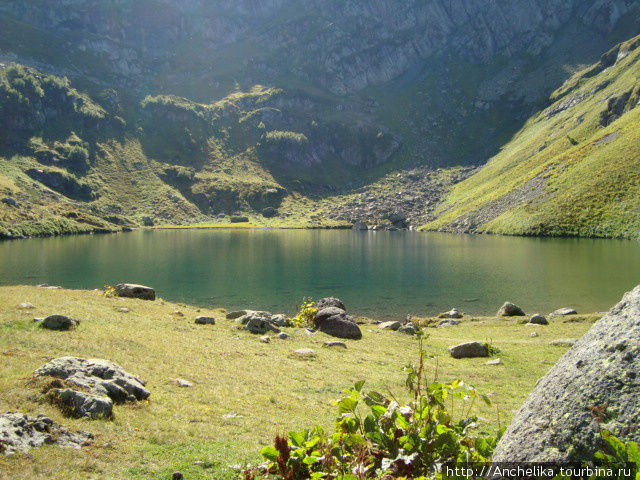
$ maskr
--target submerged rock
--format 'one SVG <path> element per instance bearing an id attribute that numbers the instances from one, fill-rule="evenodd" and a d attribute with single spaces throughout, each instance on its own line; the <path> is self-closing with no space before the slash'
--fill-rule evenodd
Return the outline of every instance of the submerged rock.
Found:
<path id="1" fill-rule="evenodd" d="M 510 302 L 505 302 L 502 306 L 497 313 L 497 316 L 525 316 L 524 312 L 521 308 L 514 304 Z"/>
<path id="2" fill-rule="evenodd" d="M 585 334 L 556 364 L 539 382 L 517 414 L 497 446 L 492 462 L 549 462 L 580 461 L 593 458 L 593 454 L 604 446 L 599 432 L 607 429 L 624 442 L 640 440 L 640 431 L 638 427 L 640 386 L 640 286 L 630 292 Z"/>
<path id="3" fill-rule="evenodd" d="M 43 415 L 35 417 L 14 412 L 0 414 L 0 455 L 11 455 L 17 452 L 26 453 L 30 448 L 53 444 L 63 447 L 77 448 L 88 445 L 92 442 L 94 436 L 89 433 L 80 431 L 72 432 L 57 424 L 51 419 Z"/>
<path id="4" fill-rule="evenodd" d="M 457 358 L 458 359 L 463 358 L 488 357 L 488 349 L 487 345 L 479 342 L 468 342 L 454 346 L 448 348 L 449 352 L 453 358 Z"/>
<path id="5" fill-rule="evenodd" d="M 125 283 L 120 283 L 115 286 L 116 293 L 118 297 L 136 298 L 146 300 L 155 300 L 156 296 L 156 292 L 153 288 L 142 285 Z"/>

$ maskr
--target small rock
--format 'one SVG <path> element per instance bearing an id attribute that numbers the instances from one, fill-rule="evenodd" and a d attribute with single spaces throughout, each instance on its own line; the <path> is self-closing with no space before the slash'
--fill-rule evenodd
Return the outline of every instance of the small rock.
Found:
<path id="1" fill-rule="evenodd" d="M 33 304 L 26 302 L 19 304 L 17 308 L 20 309 L 34 309 L 35 307 Z"/>
<path id="2" fill-rule="evenodd" d="M 560 309 L 556 310 L 549 315 L 552 316 L 559 316 L 574 315 L 578 312 L 574 309 L 565 307 Z"/>
<path id="3" fill-rule="evenodd" d="M 171 313 L 174 315 L 180 317 L 184 317 L 184 313 L 178 310 L 176 310 Z"/>
<path id="4" fill-rule="evenodd" d="M 536 332 L 533 332 L 529 335 L 532 337 L 537 337 L 540 335 Z"/>
<path id="5" fill-rule="evenodd" d="M 538 314 L 534 314 L 529 320 L 529 324 L 538 325 L 548 325 L 548 320 L 542 315 Z"/>
<path id="6" fill-rule="evenodd" d="M 510 302 L 505 302 L 502 306 L 497 313 L 497 316 L 509 317 L 510 316 L 525 316 L 524 312 L 521 308 L 514 304 Z"/>
<path id="7" fill-rule="evenodd" d="M 329 307 L 336 307 L 346 311 L 345 305 L 340 299 L 333 297 L 327 297 L 321 299 L 316 302 L 316 307 L 318 311 L 324 308 Z"/>
<path id="8" fill-rule="evenodd" d="M 303 349 L 298 349 L 293 352 L 293 356 L 294 356 L 301 359 L 308 359 L 315 358 L 316 354 L 314 350 L 309 348 L 301 348 Z"/>
<path id="9" fill-rule="evenodd" d="M 254 312 L 250 310 L 240 310 L 238 311 L 233 311 L 226 314 L 226 318 L 229 319 L 237 319 L 246 315 L 249 313 Z"/>
<path id="10" fill-rule="evenodd" d="M 54 286 L 44 283 L 45 284 L 40 284 L 36 286 L 40 288 L 51 289 L 62 289 L 62 287 L 60 286 Z"/>
<path id="11" fill-rule="evenodd" d="M 270 343 L 270 337 L 268 336 L 263 336 L 261 337 L 260 338 L 260 342 L 265 343 Z"/>
<path id="12" fill-rule="evenodd" d="M 488 357 L 488 349 L 486 345 L 479 342 L 469 342 L 450 347 L 448 348 L 449 352 L 453 358 L 465 358 L 484 357 Z"/>
<path id="13" fill-rule="evenodd" d="M 311 336 L 317 334 L 317 331 L 313 329 L 305 328 L 305 330 L 304 330 L 306 335 Z"/>
<path id="14" fill-rule="evenodd" d="M 457 320 L 453 319 L 446 319 L 438 322 L 436 326 L 439 327 L 447 327 L 456 326 L 460 324 L 461 323 Z"/>
<path id="15" fill-rule="evenodd" d="M 80 321 L 71 318 L 63 315 L 50 315 L 42 320 L 40 327 L 52 330 L 69 330 L 79 325 Z"/>
<path id="16" fill-rule="evenodd" d="M 417 332 L 416 328 L 413 324 L 409 323 L 402 326 L 398 329 L 398 332 L 401 333 L 408 335 L 415 335 Z"/>
<path id="17" fill-rule="evenodd" d="M 136 298 L 146 300 L 155 300 L 156 296 L 156 292 L 153 288 L 141 285 L 136 284 L 120 283 L 115 286 L 117 296 L 129 298 Z"/>
<path id="18" fill-rule="evenodd" d="M 284 332 L 281 332 L 277 334 L 277 338 L 282 340 L 289 339 L 290 337 L 290 335 Z"/>
<path id="19" fill-rule="evenodd" d="M 458 310 L 454 308 L 447 312 L 441 313 L 438 318 L 451 319 L 459 319 L 463 317 L 463 316 Z"/>
<path id="20" fill-rule="evenodd" d="M 196 324 L 205 325 L 214 325 L 216 320 L 212 317 L 206 316 L 199 316 L 195 318 L 195 322 Z"/>
<path id="21" fill-rule="evenodd" d="M 579 339 L 573 338 L 566 338 L 564 339 L 557 339 L 550 342 L 549 341 L 549 345 L 557 346 L 570 347 L 574 345 L 577 341 Z"/>
<path id="22" fill-rule="evenodd" d="M 118 308 L 117 311 L 123 313 L 129 313 L 130 311 L 130 309 L 125 307 L 121 307 L 123 308 Z"/>
<path id="23" fill-rule="evenodd" d="M 500 365 L 502 363 L 500 358 L 497 358 L 495 359 L 490 360 L 485 364 L 490 365 Z"/>
<path id="24" fill-rule="evenodd" d="M 277 314 L 271 316 L 270 321 L 272 324 L 277 326 L 278 327 L 292 327 L 293 323 L 283 314 Z"/>
<path id="25" fill-rule="evenodd" d="M 179 387 L 184 388 L 188 388 L 193 387 L 193 384 L 190 382 L 186 380 L 178 378 L 171 380 Z"/>
<path id="26" fill-rule="evenodd" d="M 347 348 L 347 346 L 344 342 L 336 341 L 326 341 L 328 342 L 324 342 L 323 345 L 325 347 L 336 347 Z"/>
<path id="27" fill-rule="evenodd" d="M 379 328 L 382 329 L 397 331 L 402 325 L 402 323 L 398 321 L 391 321 L 387 322 L 384 322 L 380 324 L 379 323 Z"/>
<path id="28" fill-rule="evenodd" d="M 184 478 L 182 473 L 180 472 L 174 472 L 172 475 L 172 480 L 183 480 Z"/>
<path id="29" fill-rule="evenodd" d="M 77 418 L 87 417 L 93 419 L 110 419 L 113 415 L 113 400 L 107 396 L 78 391 L 68 388 L 64 389 L 56 389 L 49 393 L 55 402 L 61 409 L 67 415 Z"/>

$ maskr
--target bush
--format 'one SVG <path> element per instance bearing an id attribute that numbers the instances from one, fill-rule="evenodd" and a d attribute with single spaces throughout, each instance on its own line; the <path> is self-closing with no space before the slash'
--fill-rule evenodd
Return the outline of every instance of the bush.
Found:
<path id="1" fill-rule="evenodd" d="M 297 307 L 298 312 L 295 317 L 291 320 L 296 327 L 314 327 L 314 319 L 317 312 L 317 308 L 315 306 L 315 302 L 310 298 L 303 298 L 302 303 Z"/>
<path id="2" fill-rule="evenodd" d="M 274 445 L 263 448 L 260 452 L 267 461 L 259 467 L 246 469 L 243 473 L 245 479 L 272 478 L 292 480 L 315 479 L 423 478 L 436 476 L 443 466 L 463 462 L 472 462 L 476 464 L 487 464 L 500 436 L 473 436 L 472 431 L 478 419 L 469 415 L 473 404 L 479 399 L 490 405 L 489 399 L 461 381 L 446 383 L 436 382 L 426 385 L 423 378 L 425 353 L 422 349 L 422 338 L 420 334 L 420 361 L 418 366 L 406 366 L 407 378 L 406 385 L 414 400 L 402 407 L 394 400 L 374 391 L 363 393 L 364 381 L 357 382 L 352 388 L 344 391 L 345 396 L 334 403 L 339 407 L 334 433 L 327 433 L 319 426 L 299 432 L 290 432 L 288 437 L 276 436 Z M 445 405 L 447 399 L 468 404 L 461 409 L 464 418 L 455 421 Z"/>

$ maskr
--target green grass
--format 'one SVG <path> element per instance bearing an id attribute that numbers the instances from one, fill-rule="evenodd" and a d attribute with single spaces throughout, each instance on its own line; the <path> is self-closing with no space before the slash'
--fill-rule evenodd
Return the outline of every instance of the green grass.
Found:
<path id="1" fill-rule="evenodd" d="M 0 287 L 0 411 L 19 411 L 32 414 L 46 414 L 69 428 L 86 430 L 97 436 L 94 445 L 77 451 L 48 446 L 31 450 L 29 454 L 0 459 L 0 473 L 11 479 L 165 479 L 178 469 L 190 480 L 234 478 L 231 466 L 259 460 L 258 451 L 278 433 L 319 424 L 331 429 L 336 408 L 330 403 L 357 380 L 366 380 L 368 388 L 391 392 L 404 401 L 404 375 L 401 368 L 417 359 L 416 339 L 363 324 L 363 340 L 348 342 L 348 350 L 324 349 L 321 342 L 331 338 L 320 334 L 311 337 L 298 330 L 289 330 L 293 338 L 283 341 L 273 338 L 270 344 L 262 344 L 257 336 L 236 329 L 234 321 L 224 319 L 224 311 L 170 303 L 159 299 L 154 302 L 106 297 L 99 291 L 48 290 L 31 286 Z M 501 424 L 506 424 L 540 378 L 567 349 L 548 345 L 552 339 L 581 336 L 600 315 L 574 316 L 572 324 L 555 318 L 549 326 L 527 327 L 514 320 L 465 317 L 462 326 L 428 330 L 429 376 L 446 380 L 463 379 L 491 396 L 496 407 L 478 406 L 482 431 L 493 432 L 498 428 L 498 411 Z M 38 389 L 28 383 L 33 371 L 51 358 L 66 355 L 110 359 L 146 381 L 151 394 L 149 404 L 115 406 L 115 421 L 89 421 L 64 418 L 59 411 L 44 401 Z M 502 366 L 488 366 L 485 359 L 454 360 L 445 352 L 448 346 L 468 340 L 487 341 L 501 350 Z M 54 313 L 67 314 L 82 321 L 78 329 L 68 332 L 53 332 L 38 328 L 31 319 Z M 295 348 L 315 348 L 318 357 L 308 362 L 289 356 Z M 200 326 L 192 323 L 196 315 L 210 315 L 216 318 L 215 326 Z M 178 388 L 170 379 L 183 378 L 194 383 L 193 388 Z M 37 309 L 25 312 L 16 308 L 20 302 L 32 302 Z M 129 314 L 116 311 L 122 306 L 130 309 Z M 539 332 L 539 337 L 530 337 L 532 331 Z"/>
<path id="2" fill-rule="evenodd" d="M 640 152 L 637 147 L 640 137 L 640 109 L 635 108 L 638 100 L 637 93 L 632 94 L 626 113 L 604 128 L 600 123 L 600 113 L 607 109 L 607 99 L 627 92 L 639 90 L 640 52 L 638 37 L 622 44 L 621 50 L 631 50 L 613 66 L 595 75 L 590 75 L 592 67 L 577 74 L 552 96 L 554 103 L 529 120 L 510 142 L 480 171 L 455 187 L 440 208 L 438 218 L 424 227 L 429 230 L 448 229 L 458 220 L 492 204 L 536 177 L 545 179 L 546 184 L 542 192 L 524 202 L 513 202 L 507 211 L 478 227 L 479 232 L 504 234 L 640 238 L 640 198 L 638 194 L 640 187 Z M 581 99 L 576 105 L 554 115 L 547 114 L 572 98 Z"/>

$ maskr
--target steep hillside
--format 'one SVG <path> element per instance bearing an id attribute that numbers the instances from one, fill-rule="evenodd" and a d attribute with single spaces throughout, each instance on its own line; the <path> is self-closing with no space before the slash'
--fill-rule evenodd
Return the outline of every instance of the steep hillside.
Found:
<path id="1" fill-rule="evenodd" d="M 640 36 L 615 47 L 604 55 L 599 62 L 575 75 L 551 95 L 551 105 L 532 117 L 504 148 L 479 172 L 457 185 L 437 212 L 439 217 L 424 228 L 448 231 L 532 235 L 554 235 L 640 238 L 640 107 Z"/>
<path id="2" fill-rule="evenodd" d="M 638 33 L 640 0 L 562 0 L 493 2 L 469 0 L 375 0 L 306 0 L 232 1 L 120 0 L 106 3 L 93 0 L 7 0 L 0 3 L 0 196 L 0 236 L 113 231 L 160 223 L 196 223 L 240 213 L 267 225 L 304 226 L 347 225 L 358 219 L 377 224 L 398 217 L 406 225 L 428 222 L 443 194 L 498 151 L 565 80 L 594 61 L 611 46 Z"/>

